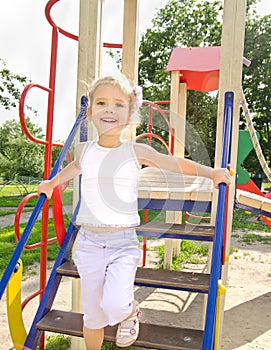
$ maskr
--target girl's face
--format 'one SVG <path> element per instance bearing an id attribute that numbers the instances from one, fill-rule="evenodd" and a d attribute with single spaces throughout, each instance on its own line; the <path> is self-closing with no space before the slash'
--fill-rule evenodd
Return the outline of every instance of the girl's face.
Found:
<path id="1" fill-rule="evenodd" d="M 99 136 L 104 134 L 111 135 L 120 135 L 122 130 L 129 122 L 130 115 L 129 114 L 129 98 L 119 87 L 107 84 L 109 85 L 100 85 L 95 91 L 93 97 L 93 102 L 91 108 L 91 117 L 94 124 L 98 131 Z"/>

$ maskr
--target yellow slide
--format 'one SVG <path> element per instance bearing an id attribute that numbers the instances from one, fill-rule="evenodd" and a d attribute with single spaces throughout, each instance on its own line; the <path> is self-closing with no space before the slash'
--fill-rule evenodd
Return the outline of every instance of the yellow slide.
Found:
<path id="1" fill-rule="evenodd" d="M 21 259 L 19 259 L 16 271 L 12 275 L 9 282 L 6 290 L 7 308 L 8 323 L 9 325 L 10 333 L 14 346 L 16 350 L 22 350 L 27 336 L 23 321 L 22 315 L 21 302 L 21 286 L 23 266 Z"/>

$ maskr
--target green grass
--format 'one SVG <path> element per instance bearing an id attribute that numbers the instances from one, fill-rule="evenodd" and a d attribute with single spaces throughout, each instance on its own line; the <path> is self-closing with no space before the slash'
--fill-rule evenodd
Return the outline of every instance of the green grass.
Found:
<path id="1" fill-rule="evenodd" d="M 71 339 L 69 336 L 61 335 L 54 335 L 52 336 L 48 336 L 46 337 L 46 341 L 45 350 L 67 350 L 70 348 L 71 344 Z M 102 346 L 102 350 L 116 350 L 120 349 L 119 347 L 115 345 L 115 343 L 108 342 L 104 342 Z M 137 347 L 132 347 L 131 346 L 124 348 L 127 350 L 137 350 L 141 349 Z"/>
<path id="2" fill-rule="evenodd" d="M 15 214 L 16 212 L 16 210 L 7 210 L 1 209 L 0 214 L 0 216 L 4 216 L 12 214 Z"/>
<path id="3" fill-rule="evenodd" d="M 46 337 L 46 341 L 45 350 L 66 350 L 70 347 L 71 343 L 71 338 L 67 336 L 61 335 L 57 335 L 55 336 L 48 336 Z"/>
<path id="4" fill-rule="evenodd" d="M 150 223 L 152 221 L 161 222 L 165 222 L 166 218 L 166 211 L 160 210 L 148 210 L 147 219 Z M 139 210 L 139 213 L 141 222 L 145 221 L 144 220 L 144 210 Z"/>
<path id="5" fill-rule="evenodd" d="M 19 205 L 21 202 L 23 198 L 22 196 L 1 196 L 0 199 L 0 207 L 13 207 L 16 209 Z M 34 207 L 37 201 L 37 198 L 32 198 L 26 203 L 25 207 Z"/>
<path id="6" fill-rule="evenodd" d="M 243 210 L 239 209 L 234 209 L 233 220 L 232 231 L 239 230 L 252 230 L 256 231 L 269 232 L 271 233 L 271 230 L 267 225 L 262 219 L 257 220 L 259 216 L 256 214 L 251 213 L 251 214 L 248 213 Z"/>
<path id="7" fill-rule="evenodd" d="M 240 239 L 238 240 L 245 244 L 250 245 L 256 242 L 259 242 L 263 244 L 267 244 L 271 245 L 271 235 L 269 236 L 264 236 L 259 234 L 253 233 L 242 233 L 241 235 L 239 234 L 234 234 L 233 237 Z"/>
<path id="8" fill-rule="evenodd" d="M 17 208 L 23 199 L 24 197 L 19 195 L 13 196 L 1 196 L 0 194 L 0 207 L 12 207 Z M 68 205 L 72 204 L 73 192 L 72 190 L 66 190 L 62 193 L 62 197 L 63 205 Z M 32 198 L 26 203 L 25 207 L 34 207 L 38 199 L 39 198 Z M 52 201 L 50 199 L 50 206 Z"/>
<path id="9" fill-rule="evenodd" d="M 13 252 L 17 244 L 15 237 L 13 225 L 5 228 L 0 228 L 0 275 L 2 275 L 5 269 L 9 262 Z M 40 254 L 40 248 L 29 250 L 25 249 L 23 252 L 21 257 L 24 265 L 24 269 L 26 274 L 31 272 L 31 268 L 35 263 L 39 262 Z M 41 221 L 37 221 L 34 227 L 27 243 L 29 245 L 40 242 L 41 238 Z M 48 245 L 48 260 L 53 261 L 56 259 L 59 249 L 58 243 L 55 242 Z M 53 221 L 52 219 L 49 219 L 49 227 L 48 225 L 49 239 L 55 236 Z M 27 225 L 25 224 L 20 225 L 22 234 L 23 228 Z"/>
<path id="10" fill-rule="evenodd" d="M 206 258 L 208 255 L 208 245 L 204 243 L 200 243 L 187 240 L 181 240 L 180 245 L 180 255 L 177 257 L 173 257 L 172 262 L 172 270 L 181 270 L 187 263 L 194 264 L 199 264 L 206 263 Z M 153 249 L 156 250 L 160 259 L 159 268 L 163 268 L 164 252 L 164 245 L 159 246 Z"/>
<path id="11" fill-rule="evenodd" d="M 37 191 L 37 185 L 38 181 L 34 182 L 36 183 L 28 184 L 27 183 L 12 181 L 14 182 L 11 182 L 7 185 L 1 184 L 0 187 L 0 196 L 6 197 L 7 196 L 18 196 L 16 195 L 24 196 L 28 194 L 28 193 L 32 193 Z"/>

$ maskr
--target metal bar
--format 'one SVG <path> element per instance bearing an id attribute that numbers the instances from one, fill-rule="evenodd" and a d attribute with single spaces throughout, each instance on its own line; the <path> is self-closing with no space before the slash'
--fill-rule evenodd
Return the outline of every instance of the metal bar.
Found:
<path id="1" fill-rule="evenodd" d="M 213 249 L 209 288 L 208 299 L 205 322 L 205 326 L 202 350 L 209 350 L 213 349 L 214 343 L 214 337 L 216 314 L 216 305 L 218 289 L 218 282 L 221 276 L 221 272 L 222 260 L 221 261 L 222 252 L 224 229 L 225 204 L 226 200 L 226 184 L 222 182 L 219 186 L 219 190 L 216 219 L 214 240 Z M 226 92 L 224 102 L 224 133 L 223 137 L 222 160 L 221 166 L 226 168 L 228 164 L 230 154 L 231 142 L 231 129 L 233 113 L 233 104 L 234 96 L 233 92 Z"/>
<path id="2" fill-rule="evenodd" d="M 25 347 L 31 349 L 36 349 L 42 335 L 43 331 L 37 330 L 36 325 L 50 310 L 54 301 L 59 285 L 61 281 L 61 275 L 57 274 L 56 269 L 63 263 L 67 261 L 69 257 L 75 240 L 77 235 L 78 230 L 73 224 L 77 214 L 79 208 L 79 204 L 78 204 L 63 241 L 63 243 L 60 249 L 45 289 L 38 309 L 25 342 Z"/>

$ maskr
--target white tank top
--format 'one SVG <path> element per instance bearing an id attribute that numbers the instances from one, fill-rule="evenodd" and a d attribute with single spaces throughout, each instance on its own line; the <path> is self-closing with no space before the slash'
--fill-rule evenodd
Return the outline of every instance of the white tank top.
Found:
<path id="1" fill-rule="evenodd" d="M 105 148 L 98 145 L 97 141 L 89 141 L 84 147 L 80 161 L 82 170 L 81 187 L 81 204 L 76 220 L 76 224 L 84 226 L 107 227 L 127 227 L 139 225 L 140 219 L 139 219 L 137 202 L 138 182 L 140 166 L 136 157 L 132 141 L 125 141 L 119 146 L 115 148 Z"/>

